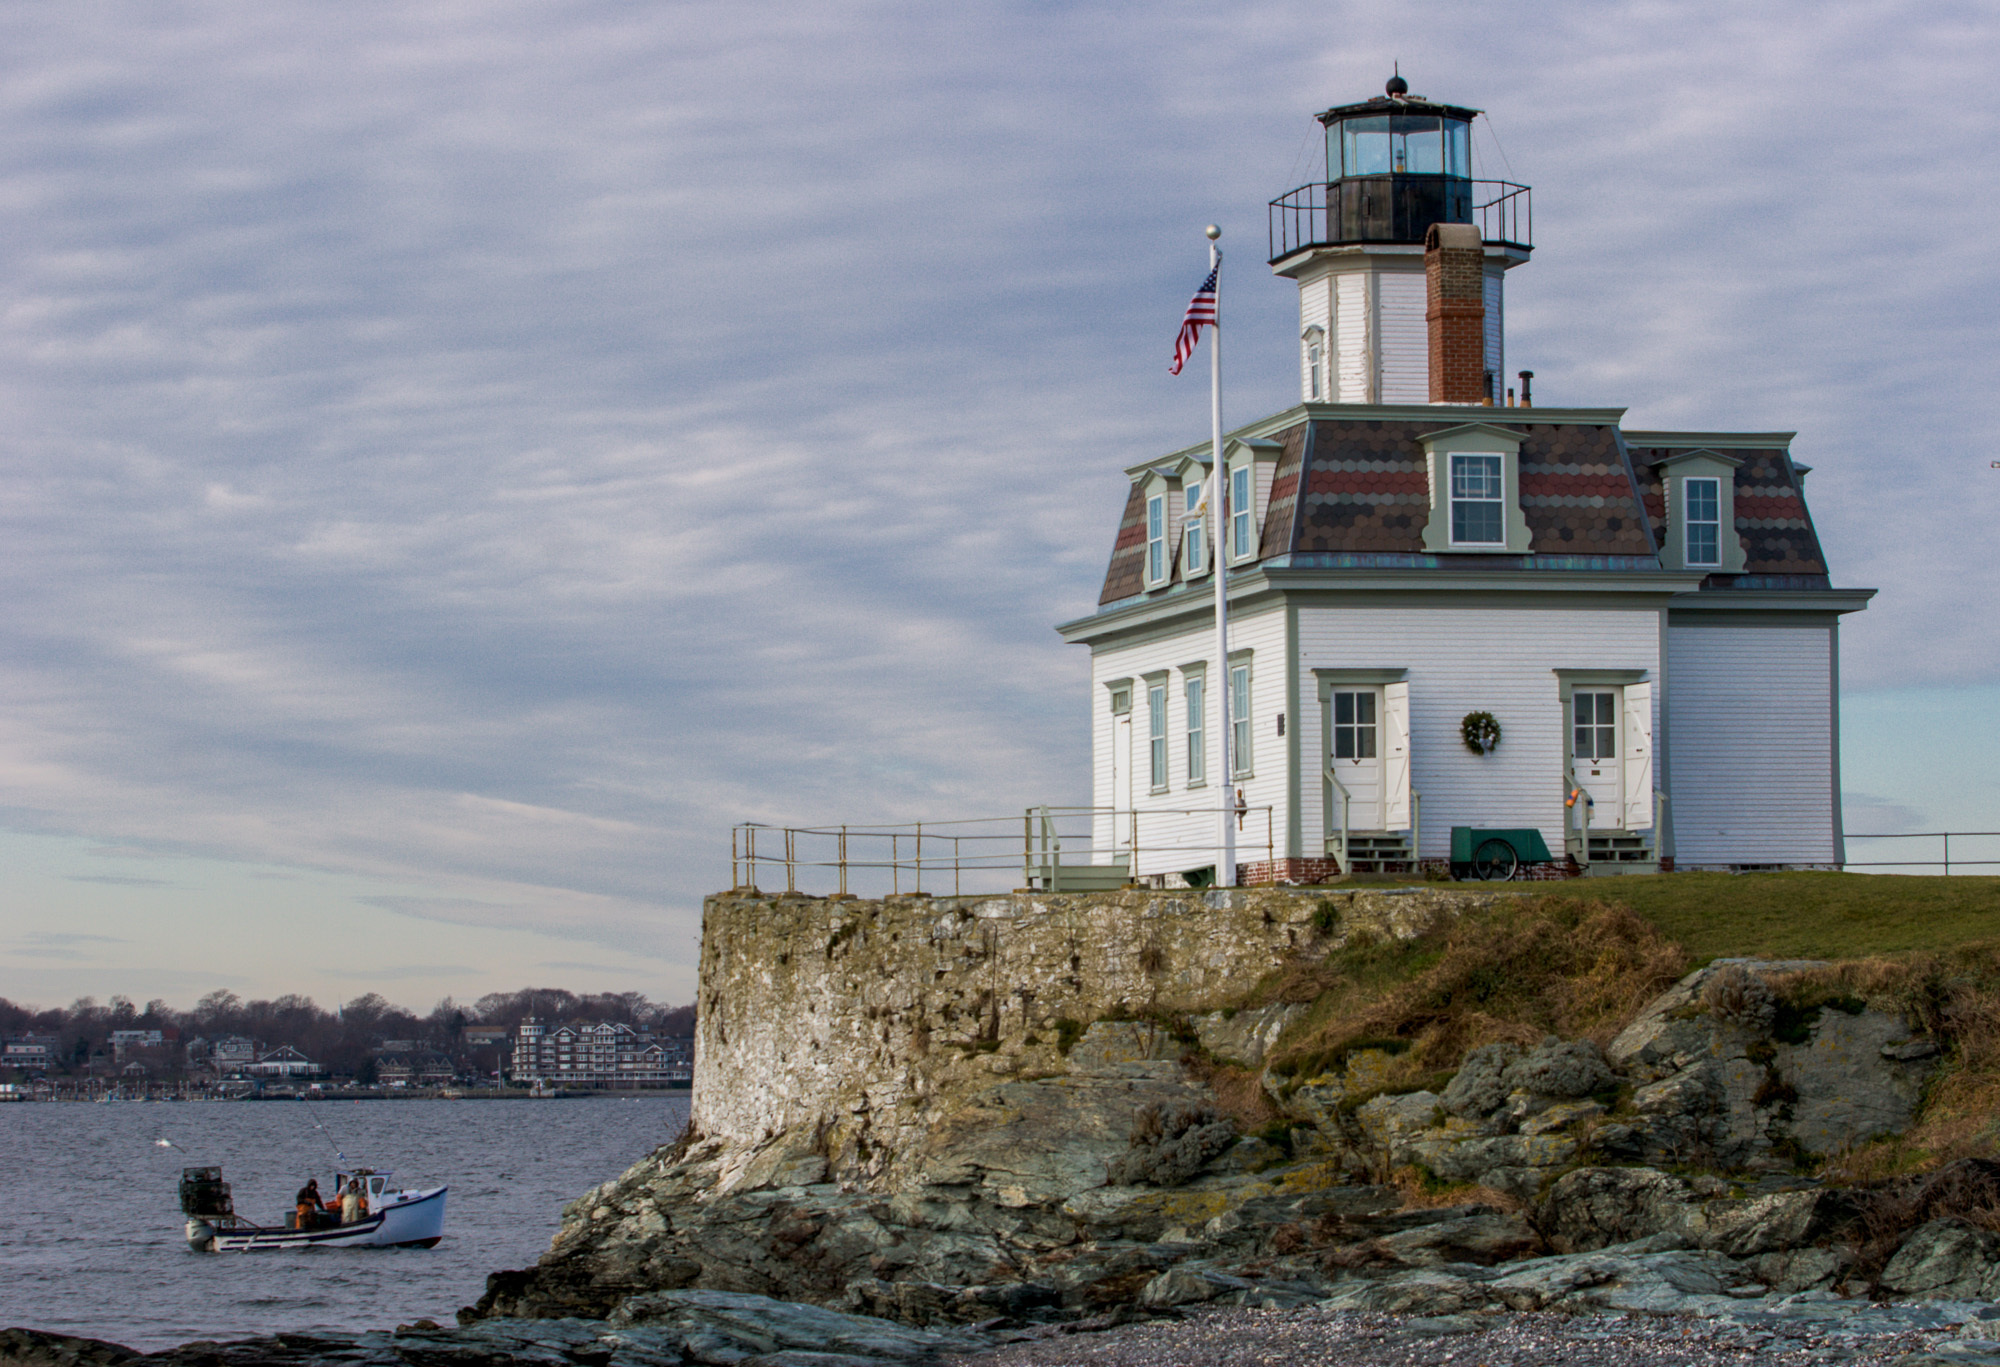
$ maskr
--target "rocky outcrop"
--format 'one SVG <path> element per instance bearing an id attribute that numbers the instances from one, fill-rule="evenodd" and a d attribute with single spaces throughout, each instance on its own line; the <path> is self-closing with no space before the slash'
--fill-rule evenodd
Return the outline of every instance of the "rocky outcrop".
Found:
<path id="1" fill-rule="evenodd" d="M 1315 1076 L 1261 1075 L 1282 1122 L 1244 1135 L 1212 1082 L 1231 1064 L 1242 1087 L 1304 1017 L 1302 1006 L 1213 1009 L 1286 961 L 1360 934 L 1404 936 L 1452 910 L 1448 895 L 1231 893 L 845 903 L 720 899 L 710 904 L 696 1126 L 685 1139 L 575 1202 L 537 1268 L 495 1275 L 465 1319 L 628 1315 L 649 1296 L 698 1290 L 782 1298 L 929 1328 L 1060 1319 L 1208 1304 L 1284 1306 L 1318 1301 L 1444 1314 L 1479 1308 L 1641 1307 L 1869 1292 L 1948 1298 L 1986 1292 L 1996 1236 L 1962 1221 L 1973 1184 L 1949 1199 L 1902 1191 L 1893 1207 L 1826 1190 L 1796 1169 L 1801 1158 L 1907 1125 L 1937 1051 L 1896 1014 L 1838 998 L 1804 1010 L 1783 976 L 1813 965 L 1721 962 L 1687 975 L 1609 1043 L 1557 1038 L 1473 1048 L 1454 1075 L 1403 1091 L 1396 1041 L 1356 1041 Z"/>

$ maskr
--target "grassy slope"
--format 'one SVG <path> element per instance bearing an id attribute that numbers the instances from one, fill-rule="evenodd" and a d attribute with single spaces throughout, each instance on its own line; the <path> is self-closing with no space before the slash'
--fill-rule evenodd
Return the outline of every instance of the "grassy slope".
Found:
<path id="1" fill-rule="evenodd" d="M 1551 896 L 1622 902 L 1687 951 L 1697 963 L 1724 956 L 1839 959 L 1944 951 L 1970 943 L 2000 939 L 2000 876 L 1915 876 L 1814 873 L 1725 874 L 1681 873 L 1583 880 L 1544 886 Z"/>
<path id="2" fill-rule="evenodd" d="M 1835 1159 L 1839 1175 L 1856 1180 L 1936 1165 L 1951 1158 L 2000 1152 L 2000 878 L 1799 873 L 1733 875 L 1684 873 L 1532 885 L 1519 903 L 1440 922 L 1411 942 L 1362 941 L 1321 956 L 1308 955 L 1261 985 L 1254 999 L 1311 1003 L 1274 1053 L 1273 1071 L 1300 1079 L 1341 1065 L 1349 1050 L 1393 1040 L 1397 1051 L 1380 1083 L 1401 1090 L 1455 1067 L 1467 1046 L 1501 1038 L 1529 1044 L 1547 1032 L 1606 1039 L 1638 1006 L 1691 966 L 1731 956 L 1830 960 L 1782 990 L 1790 996 L 1858 995 L 1885 1009 L 1900 1009 L 1945 1046 L 1946 1057 L 1913 1130 Z"/>

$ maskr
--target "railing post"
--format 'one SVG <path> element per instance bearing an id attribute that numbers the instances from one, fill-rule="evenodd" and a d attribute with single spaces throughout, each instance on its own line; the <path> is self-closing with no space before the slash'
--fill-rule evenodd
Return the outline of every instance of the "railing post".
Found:
<path id="1" fill-rule="evenodd" d="M 1422 876 L 1420 830 L 1421 794 L 1413 790 L 1411 796 L 1412 820 L 1411 865 L 1410 870 L 1413 875 Z"/>
<path id="2" fill-rule="evenodd" d="M 900 872 L 899 839 L 898 833 L 891 831 L 892 845 L 892 895 L 900 895 Z"/>
<path id="3" fill-rule="evenodd" d="M 839 892 L 844 898 L 848 893 L 847 834 L 847 828 L 844 824 L 840 827 L 837 865 L 838 863 L 838 874 Z"/>
<path id="4" fill-rule="evenodd" d="M 739 830 L 736 826 L 732 826 L 731 835 L 731 888 L 742 887 L 739 854 Z"/>
<path id="5" fill-rule="evenodd" d="M 757 883 L 755 843 L 755 836 L 756 824 L 752 822 L 746 829 L 747 853 L 747 860 L 749 879 L 749 886 L 754 889 Z"/>
<path id="6" fill-rule="evenodd" d="M 785 828 L 784 837 L 787 884 L 787 893 L 796 893 L 795 876 L 795 832 L 793 828 Z"/>
<path id="7" fill-rule="evenodd" d="M 953 835 L 953 844 L 954 897 L 962 896 L 960 888 L 960 836 Z"/>
<path id="8" fill-rule="evenodd" d="M 918 821 L 916 825 L 915 840 L 915 891 L 918 895 L 922 893 L 922 823 Z"/>
<path id="9" fill-rule="evenodd" d="M 1024 808 L 1023 847 L 1023 888 L 1031 888 L 1033 884 L 1033 808 Z"/>
<path id="10" fill-rule="evenodd" d="M 1942 832 L 1944 860 L 1944 875 L 1949 877 L 1951 863 L 1949 850 L 1950 832 Z"/>

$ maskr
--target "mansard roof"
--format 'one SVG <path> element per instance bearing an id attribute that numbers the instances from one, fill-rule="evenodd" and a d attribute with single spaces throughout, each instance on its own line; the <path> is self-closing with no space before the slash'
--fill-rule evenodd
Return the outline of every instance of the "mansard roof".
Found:
<path id="1" fill-rule="evenodd" d="M 1788 451 L 1790 433 L 1622 433 L 1620 409 L 1520 409 L 1310 404 L 1279 414 L 1237 434 L 1272 439 L 1280 445 L 1258 556 L 1262 563 L 1301 569 L 1523 569 L 1556 571 L 1659 570 L 1666 517 L 1664 463 L 1699 449 L 1735 462 L 1735 514 L 1749 557 L 1743 575 L 1710 575 L 1703 589 L 1826 589 L 1827 570 Z M 1470 421 L 1519 439 L 1519 498 L 1531 536 L 1529 554 L 1426 554 L 1421 541 L 1432 508 L 1425 440 Z M 1135 479 L 1121 519 L 1099 601 L 1102 606 L 1141 596 L 1145 535 L 1143 492 Z M 1134 469 L 1210 457 L 1205 444 Z"/>

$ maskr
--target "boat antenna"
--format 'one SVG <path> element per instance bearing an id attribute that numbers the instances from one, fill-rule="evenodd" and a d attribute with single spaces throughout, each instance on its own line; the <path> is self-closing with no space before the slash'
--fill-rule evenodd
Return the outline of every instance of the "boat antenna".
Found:
<path id="1" fill-rule="evenodd" d="M 345 1156 L 320 1120 L 318 1114 L 309 1097 L 301 1093 L 300 1098 L 307 1106 L 314 1128 L 319 1131 L 334 1153 L 337 1163 L 346 1163 Z"/>

